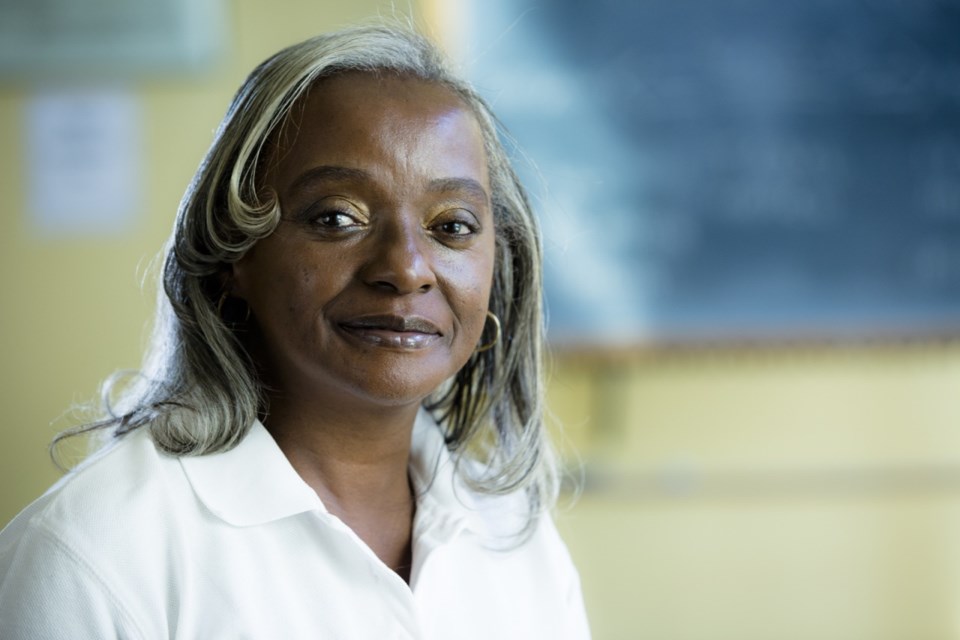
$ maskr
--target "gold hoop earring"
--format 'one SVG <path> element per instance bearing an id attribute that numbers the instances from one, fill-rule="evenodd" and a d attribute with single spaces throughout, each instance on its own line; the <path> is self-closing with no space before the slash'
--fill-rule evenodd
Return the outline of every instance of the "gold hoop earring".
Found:
<path id="1" fill-rule="evenodd" d="M 501 324 L 499 318 L 492 312 L 488 310 L 487 313 L 487 317 L 493 320 L 495 330 L 495 334 L 493 340 L 486 344 L 477 347 L 476 353 L 482 353 L 494 347 L 499 341 L 501 337 Z"/>

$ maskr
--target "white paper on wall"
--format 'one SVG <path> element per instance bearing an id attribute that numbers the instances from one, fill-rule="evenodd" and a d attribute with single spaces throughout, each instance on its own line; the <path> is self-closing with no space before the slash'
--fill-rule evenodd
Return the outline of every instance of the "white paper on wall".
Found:
<path id="1" fill-rule="evenodd" d="M 27 101 L 24 126 L 27 174 L 28 206 L 34 229 L 41 234 L 54 236 L 111 235 L 130 230 L 142 207 L 142 114 L 138 99 L 132 92 L 119 89 L 76 89 L 39 92 Z"/>

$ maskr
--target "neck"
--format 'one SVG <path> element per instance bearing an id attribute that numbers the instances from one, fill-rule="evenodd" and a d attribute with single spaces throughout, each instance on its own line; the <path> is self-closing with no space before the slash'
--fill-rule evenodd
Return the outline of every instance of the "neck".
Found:
<path id="1" fill-rule="evenodd" d="M 271 410 L 264 423 L 296 471 L 321 499 L 328 511 L 350 526 L 381 560 L 406 578 L 410 563 L 410 540 L 415 503 L 408 477 L 411 433 L 419 406 L 356 408 L 345 410 L 343 404 L 327 403 L 325 407 L 305 406 L 278 397 L 271 399 Z"/>

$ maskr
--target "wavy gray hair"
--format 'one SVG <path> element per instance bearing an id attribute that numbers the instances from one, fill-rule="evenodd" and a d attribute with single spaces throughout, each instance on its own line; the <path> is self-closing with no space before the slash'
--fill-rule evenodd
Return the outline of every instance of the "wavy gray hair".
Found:
<path id="1" fill-rule="evenodd" d="M 165 250 L 161 292 L 152 340 L 143 370 L 112 405 L 106 400 L 107 417 L 61 434 L 53 445 L 72 435 L 106 428 L 116 438 L 140 427 L 148 427 L 158 448 L 175 455 L 203 455 L 231 449 L 243 438 L 258 415 L 266 411 L 266 399 L 254 365 L 223 308 L 218 308 L 225 267 L 241 258 L 256 242 L 272 233 L 282 216 L 275 198 L 264 202 L 258 197 L 257 178 L 275 132 L 285 124 L 297 99 L 324 77 L 348 71 L 404 74 L 442 85 L 457 94 L 474 113 L 482 130 L 489 166 L 496 234 L 496 263 L 489 309 L 502 320 L 502 337 L 493 348 L 474 354 L 463 368 L 424 403 L 441 426 L 461 475 L 475 491 L 500 494 L 525 489 L 530 500 L 531 516 L 555 501 L 557 483 L 554 459 L 543 425 L 541 266 L 540 236 L 536 219 L 499 137 L 502 130 L 488 106 L 470 86 L 452 74 L 438 50 L 421 36 L 404 28 L 366 25 L 315 37 L 280 51 L 253 70 L 235 96 L 204 159 L 181 202 L 173 235 Z M 479 460 L 482 464 L 461 464 L 467 460 Z"/>

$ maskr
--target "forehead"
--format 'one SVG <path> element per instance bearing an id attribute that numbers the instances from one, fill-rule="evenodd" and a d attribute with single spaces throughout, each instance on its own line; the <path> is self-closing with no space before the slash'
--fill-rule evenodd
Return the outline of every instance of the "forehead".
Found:
<path id="1" fill-rule="evenodd" d="M 487 160 L 481 128 L 472 110 L 457 93 L 443 85 L 408 76 L 354 72 L 348 72 L 320 80 L 294 105 L 286 122 L 274 140 L 278 153 L 274 157 L 274 169 L 283 174 L 319 164 L 334 164 L 365 169 L 379 163 L 402 163 L 412 171 L 467 173 L 487 181 Z"/>
<path id="2" fill-rule="evenodd" d="M 404 111 L 409 116 L 426 115 L 424 108 L 431 105 L 437 110 L 460 109 L 469 112 L 469 107 L 455 91 L 446 85 L 407 74 L 383 71 L 375 72 L 345 71 L 320 79 L 306 92 L 304 102 L 312 108 L 332 108 L 349 103 L 359 106 L 374 106 L 386 100 L 392 101 L 392 109 Z"/>

